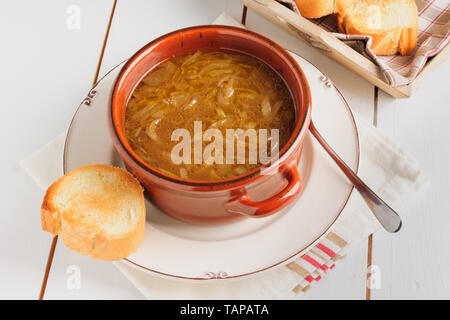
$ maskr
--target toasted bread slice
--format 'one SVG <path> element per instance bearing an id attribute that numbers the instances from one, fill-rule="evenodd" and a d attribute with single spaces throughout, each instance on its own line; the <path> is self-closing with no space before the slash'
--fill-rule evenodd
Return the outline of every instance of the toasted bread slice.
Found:
<path id="1" fill-rule="evenodd" d="M 374 53 L 378 55 L 392 55 L 398 52 L 402 55 L 409 55 L 414 49 L 417 43 L 418 25 L 418 11 L 414 0 L 341 0 L 337 2 L 338 22 L 338 28 L 341 33 L 368 35 L 372 37 L 372 43 L 371 48 Z"/>
<path id="2" fill-rule="evenodd" d="M 332 14 L 337 12 L 337 5 L 335 0 L 294 0 L 302 16 L 306 18 L 319 18 L 327 15 Z"/>
<path id="3" fill-rule="evenodd" d="M 98 164 L 85 166 L 66 174 L 49 187 L 45 195 L 41 208 L 42 229 L 56 235 L 60 235 L 67 247 L 84 255 L 103 260 L 118 260 L 127 256 L 137 249 L 143 238 L 145 227 L 145 205 L 142 187 L 132 175 L 123 169 Z"/>

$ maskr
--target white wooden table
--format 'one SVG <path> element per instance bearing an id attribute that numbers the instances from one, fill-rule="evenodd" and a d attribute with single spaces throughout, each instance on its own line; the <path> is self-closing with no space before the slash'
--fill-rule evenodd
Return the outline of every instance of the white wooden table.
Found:
<path id="1" fill-rule="evenodd" d="M 21 0 L 0 3 L 1 92 L 1 140 L 0 227 L 0 298 L 37 299 L 52 236 L 41 231 L 39 209 L 43 193 L 19 166 L 19 161 L 38 149 L 66 128 L 75 110 L 90 88 L 95 76 L 114 0 L 65 0 L 27 1 Z M 419 92 L 407 100 L 396 100 L 381 92 L 377 92 L 371 84 L 288 34 L 249 10 L 247 17 L 247 27 L 275 39 L 287 48 L 307 58 L 329 76 L 348 100 L 355 114 L 378 126 L 382 131 L 418 159 L 431 184 L 426 193 L 412 204 L 410 212 L 404 215 L 404 228 L 399 234 L 393 235 L 382 232 L 373 235 L 372 252 L 372 264 L 377 266 L 381 276 L 381 287 L 370 291 L 371 299 L 391 299 L 410 298 L 415 299 L 450 298 L 450 251 L 447 246 L 450 239 L 450 199 L 449 192 L 450 170 L 450 152 L 448 126 L 450 119 L 449 89 L 450 60 L 443 64 L 431 78 L 425 79 Z M 242 6 L 238 0 L 188 0 L 170 1 L 118 0 L 99 72 L 100 77 L 155 37 L 182 27 L 210 23 L 223 11 L 240 21 Z M 57 247 L 46 295 L 47 299 L 142 299 L 143 297 L 111 263 L 96 261 L 66 249 L 61 242 Z M 347 258 L 306 294 L 306 299 L 365 299 L 368 246 L 367 241 L 350 252 Z M 81 269 L 81 287 L 77 290 L 67 289 L 68 271 L 73 264 Z M 79 26 L 73 17 L 79 13 Z"/>

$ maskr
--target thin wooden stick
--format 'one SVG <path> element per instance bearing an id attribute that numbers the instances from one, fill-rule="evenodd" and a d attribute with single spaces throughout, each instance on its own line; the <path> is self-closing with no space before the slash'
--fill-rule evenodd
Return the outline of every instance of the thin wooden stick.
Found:
<path id="1" fill-rule="evenodd" d="M 371 289 L 368 284 L 369 284 L 369 280 L 371 276 L 372 275 L 368 272 L 369 268 L 372 264 L 372 259 L 373 239 L 373 235 L 371 234 L 368 238 L 368 251 L 367 255 L 366 272 L 366 300 L 371 300 Z M 378 87 L 374 86 L 374 105 L 373 124 L 376 128 L 377 127 L 378 119 L 378 98 L 379 92 Z"/>
<path id="2" fill-rule="evenodd" d="M 244 5 L 243 8 L 241 22 L 242 25 L 245 25 L 246 21 L 247 11 L 247 6 Z"/>
<path id="3" fill-rule="evenodd" d="M 101 51 L 100 55 L 95 74 L 93 83 L 93 87 L 97 82 L 101 66 L 104 53 L 109 35 L 109 33 L 111 26 L 116 6 L 118 0 L 114 0 L 113 6 L 111 12 L 107 27 L 107 28 L 103 42 Z"/>
<path id="4" fill-rule="evenodd" d="M 58 238 L 58 235 L 57 235 L 53 237 L 53 238 L 50 250 L 47 261 L 46 267 L 42 284 L 39 296 L 39 300 L 43 300 L 44 295 L 47 284 L 48 278 L 52 264 L 54 254 Z"/>
<path id="5" fill-rule="evenodd" d="M 367 259 L 366 278 L 366 300 L 371 300 L 371 289 L 369 286 L 369 280 L 371 276 L 371 273 L 369 272 L 369 268 L 372 264 L 372 248 L 373 240 L 373 236 L 371 233 L 368 238 L 368 248 Z"/>
<path id="6" fill-rule="evenodd" d="M 39 296 L 39 300 L 43 300 L 46 288 L 49 275 L 51 268 L 56 247 L 58 238 L 57 234 L 53 239 L 48 257 L 45 271 L 43 281 L 41 287 Z M 114 0 L 107 27 L 105 35 L 103 42 L 102 47 L 97 66 L 93 82 L 93 87 L 97 82 L 98 78 L 103 58 L 112 22 L 117 2 L 117 0 Z"/>

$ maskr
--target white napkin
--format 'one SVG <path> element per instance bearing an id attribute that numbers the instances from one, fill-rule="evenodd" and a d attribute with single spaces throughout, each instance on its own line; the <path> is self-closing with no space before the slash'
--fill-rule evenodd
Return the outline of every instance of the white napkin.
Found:
<path id="1" fill-rule="evenodd" d="M 288 264 L 243 280 L 229 280 L 204 283 L 194 283 L 156 277 L 135 269 L 121 262 L 114 262 L 117 268 L 149 299 L 280 299 L 299 298 L 313 284 L 328 274 L 338 260 L 344 257 L 349 248 L 379 229 L 379 225 L 357 192 L 354 192 L 339 219 L 326 238 L 303 256 Z M 416 197 L 427 183 L 427 181 L 418 167 L 417 161 L 383 135 L 374 127 L 362 121 L 357 121 L 360 136 L 361 156 L 359 175 L 383 198 L 397 210 L 403 213 L 408 212 L 402 210 L 411 199 Z M 44 190 L 62 175 L 62 156 L 65 138 L 64 132 L 21 163 L 21 166 Z M 214 21 L 218 24 L 239 25 L 234 20 L 224 14 Z M 326 255 L 328 248 L 332 248 L 333 254 Z M 319 252 L 321 243 L 325 247 L 325 251 Z M 310 257 L 317 263 L 321 266 L 311 264 Z"/>
<path id="2" fill-rule="evenodd" d="M 130 267 L 121 262 L 114 262 L 129 280 L 149 299 L 266 299 L 297 298 L 302 294 L 303 290 L 292 291 L 303 281 L 292 269 L 284 266 L 273 271 L 269 271 L 245 280 L 235 280 L 210 283 L 194 283 L 182 282 L 155 277 Z M 414 159 L 384 136 L 374 127 L 362 121 L 357 121 L 360 136 L 361 148 L 361 162 L 359 175 L 390 204 L 401 212 L 408 212 L 402 210 L 412 197 L 416 197 L 426 184 L 426 180 Z M 352 246 L 380 228 L 378 223 L 362 201 L 358 194 L 354 193 L 338 221 L 331 230 L 348 243 L 345 252 Z M 21 162 L 21 166 L 37 183 L 44 190 L 62 175 L 62 154 L 66 133 L 62 133 L 38 151 Z M 339 255 L 344 256 L 342 250 Z"/>

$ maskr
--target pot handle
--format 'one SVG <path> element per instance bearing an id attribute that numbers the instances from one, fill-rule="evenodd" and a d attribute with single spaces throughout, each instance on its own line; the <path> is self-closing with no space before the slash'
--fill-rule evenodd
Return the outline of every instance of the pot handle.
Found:
<path id="1" fill-rule="evenodd" d="M 291 202 L 300 192 L 302 188 L 302 181 L 296 165 L 294 164 L 285 169 L 283 173 L 288 183 L 284 189 L 277 194 L 268 199 L 260 201 L 251 201 L 246 193 L 242 194 L 241 196 L 226 203 L 226 210 L 231 213 L 239 213 L 254 218 L 266 217 L 274 213 Z"/>

